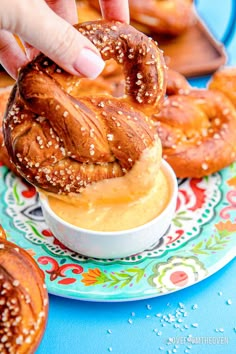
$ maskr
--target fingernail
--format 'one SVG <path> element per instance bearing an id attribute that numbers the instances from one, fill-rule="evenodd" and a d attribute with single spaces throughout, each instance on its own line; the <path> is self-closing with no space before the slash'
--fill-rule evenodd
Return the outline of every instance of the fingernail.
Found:
<path id="1" fill-rule="evenodd" d="M 26 56 L 28 59 L 28 60 L 32 60 L 39 52 L 39 51 L 32 47 L 28 48 L 27 47 L 25 48 Z"/>
<path id="2" fill-rule="evenodd" d="M 92 79 L 97 77 L 102 71 L 104 68 L 105 64 L 101 57 L 99 57 L 96 53 L 91 50 L 87 48 L 83 48 L 80 52 L 80 53 L 74 65 L 75 70 L 77 71 L 84 76 L 85 76 Z"/>

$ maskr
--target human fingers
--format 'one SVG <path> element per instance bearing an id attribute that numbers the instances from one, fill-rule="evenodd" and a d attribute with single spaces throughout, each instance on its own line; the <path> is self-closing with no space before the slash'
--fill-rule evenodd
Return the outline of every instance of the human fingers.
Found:
<path id="1" fill-rule="evenodd" d="M 44 1 L 34 0 L 26 0 L 22 1 L 14 0 L 1 0 L 0 9 L 4 9 L 4 13 L 0 10 L 0 23 L 3 28 L 13 33 L 17 33 L 22 39 L 42 52 L 53 60 L 60 66 L 72 74 L 86 76 L 92 78 L 97 77 L 104 68 L 104 63 L 97 49 L 88 39 L 83 36 L 72 26 L 66 21 L 56 14 Z"/>
<path id="2" fill-rule="evenodd" d="M 49 7 L 58 15 L 63 18 L 68 22 L 72 24 L 74 24 L 78 22 L 78 14 L 75 0 L 66 0 L 68 1 L 60 0 L 45 0 Z M 23 43 L 29 60 L 33 59 L 38 53 L 40 51 L 38 51 L 32 46 L 22 40 Z"/>
<path id="3" fill-rule="evenodd" d="M 75 0 L 45 0 L 49 7 L 56 13 L 61 17 L 67 21 L 72 24 L 76 24 L 78 21 L 78 14 Z"/>
<path id="4" fill-rule="evenodd" d="M 103 17 L 109 20 L 117 20 L 123 22 L 129 23 L 129 7 L 128 0 L 99 0 L 101 10 Z"/>
<path id="5" fill-rule="evenodd" d="M 14 36 L 9 32 L 4 30 L 0 30 L 0 62 L 7 72 L 14 78 L 16 78 L 18 69 L 20 67 L 27 63 L 27 59 L 25 54 L 18 44 Z"/>

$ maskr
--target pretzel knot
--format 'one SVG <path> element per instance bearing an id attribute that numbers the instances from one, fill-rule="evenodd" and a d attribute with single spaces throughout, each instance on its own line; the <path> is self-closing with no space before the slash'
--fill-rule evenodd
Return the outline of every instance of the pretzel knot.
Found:
<path id="1" fill-rule="evenodd" d="M 0 340 L 0 353 L 35 353 L 44 333 L 48 315 L 48 298 L 43 273 L 34 260 L 26 250 L 10 242 L 6 239 L 4 231 L 0 224 L 0 290 L 1 294 L 0 299 L 1 321 Z"/>
<path id="2" fill-rule="evenodd" d="M 177 176 L 181 178 L 190 177 L 194 177 L 199 178 L 211 174 L 224 168 L 236 160 L 236 147 L 235 143 L 236 131 L 236 112 L 234 107 L 224 94 L 217 90 L 191 90 L 191 91 L 185 95 L 177 95 L 169 96 L 163 106 L 160 113 L 152 116 L 156 121 L 158 133 L 162 142 L 163 152 L 163 156 L 170 164 L 173 168 Z"/>
<path id="3" fill-rule="evenodd" d="M 79 90 L 79 78 L 68 74 L 42 54 L 37 57 L 30 63 L 21 69 L 17 82 L 12 92 L 5 116 L 3 126 L 5 143 L 9 154 L 21 175 L 34 185 L 51 192 L 67 194 L 71 192 L 78 192 L 89 183 L 103 179 L 122 176 L 131 169 L 135 162 L 146 148 L 150 147 L 157 138 L 156 134 L 150 122 L 144 113 L 148 114 L 150 107 L 159 107 L 164 97 L 165 91 L 165 69 L 162 52 L 158 48 L 154 41 L 128 25 L 113 21 L 109 22 L 104 20 L 84 23 L 76 26 L 77 30 L 91 40 L 98 48 L 104 60 L 114 59 L 123 66 L 126 84 L 126 95 L 118 99 L 108 95 L 90 96 L 84 96 Z"/>

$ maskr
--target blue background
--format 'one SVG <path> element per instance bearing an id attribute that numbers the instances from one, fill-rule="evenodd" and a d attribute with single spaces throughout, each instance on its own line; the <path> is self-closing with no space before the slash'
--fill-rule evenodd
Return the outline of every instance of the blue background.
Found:
<path id="1" fill-rule="evenodd" d="M 151 299 L 119 303 L 104 303 L 86 302 L 62 298 L 50 294 L 49 314 L 47 327 L 42 341 L 36 354 L 60 354 L 69 353 L 73 354 L 114 353 L 122 354 L 145 353 L 149 354 L 158 353 L 227 354 L 236 353 L 236 259 L 215 274 L 201 282 L 186 289 L 167 295 Z M 235 0 L 196 0 L 198 13 L 216 38 L 225 42 L 228 58 L 228 65 L 236 65 L 236 26 L 234 16 L 236 4 Z M 194 86 L 204 87 L 209 77 L 190 80 Z M 201 344 L 193 344 L 200 337 Z M 220 338 L 224 344 L 215 344 Z"/>

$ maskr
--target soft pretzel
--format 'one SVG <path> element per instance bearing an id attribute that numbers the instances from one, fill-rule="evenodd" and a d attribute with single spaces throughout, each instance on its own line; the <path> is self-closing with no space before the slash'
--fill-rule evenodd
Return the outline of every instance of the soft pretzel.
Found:
<path id="1" fill-rule="evenodd" d="M 213 173 L 227 166 L 236 160 L 236 112 L 232 104 L 222 92 L 215 90 L 192 89 L 187 95 L 173 95 L 168 97 L 159 113 L 151 116 L 156 121 L 157 131 L 161 140 L 163 149 L 163 156 L 170 164 L 173 168 L 177 176 L 181 178 L 188 177 L 194 177 L 199 178 Z"/>
<path id="2" fill-rule="evenodd" d="M 26 251 L 14 244 L 6 240 L 4 230 L 0 227 L 0 240 L 0 353 L 4 354 L 10 353 L 27 354 L 34 353 L 42 338 L 45 329 L 48 312 L 48 297 L 44 282 L 43 274 L 32 257 Z"/>
<path id="3" fill-rule="evenodd" d="M 150 113 L 150 107 L 158 109 L 165 95 L 165 67 L 162 53 L 153 40 L 130 26 L 119 22 L 103 20 L 85 23 L 75 26 L 81 33 L 86 36 L 96 45 L 104 59 L 114 59 L 123 65 L 126 84 L 126 95 L 119 99 L 106 95 L 81 97 L 79 91 L 79 79 L 65 72 L 43 55 L 39 56 L 21 70 L 16 84 L 13 90 L 4 120 L 3 128 L 5 142 L 8 152 L 21 175 L 34 185 L 51 192 L 58 193 L 80 192 L 80 188 L 85 186 L 89 183 L 103 179 L 122 176 L 130 169 L 145 149 L 151 146 L 156 138 L 156 133 L 151 125 L 149 120 L 143 112 Z"/>
<path id="4" fill-rule="evenodd" d="M 187 80 L 183 75 L 176 71 L 172 69 L 168 68 L 167 75 L 167 85 L 166 92 L 167 96 L 181 94 L 187 94 L 192 88 L 188 81 Z"/>
<path id="5" fill-rule="evenodd" d="M 0 162 L 1 162 L 11 170 L 15 173 L 17 174 L 17 171 L 15 166 L 10 160 L 10 156 L 9 156 L 6 148 L 4 142 L 2 128 L 2 123 L 3 117 L 6 107 L 12 87 L 10 86 L 8 86 L 8 87 L 0 89 Z"/>
<path id="6" fill-rule="evenodd" d="M 146 27 L 142 29 L 148 32 L 152 31 L 160 34 L 173 36 L 177 36 L 183 33 L 184 31 L 195 23 L 195 16 L 193 4 L 193 0 L 129 0 L 130 12 L 131 16 L 131 20 L 135 21 Z"/>
<path id="7" fill-rule="evenodd" d="M 231 101 L 234 105 L 236 108 L 236 68 L 234 67 L 224 67 L 215 72 L 212 76 L 208 84 L 208 88 L 211 89 L 217 89 L 225 94 Z"/>

